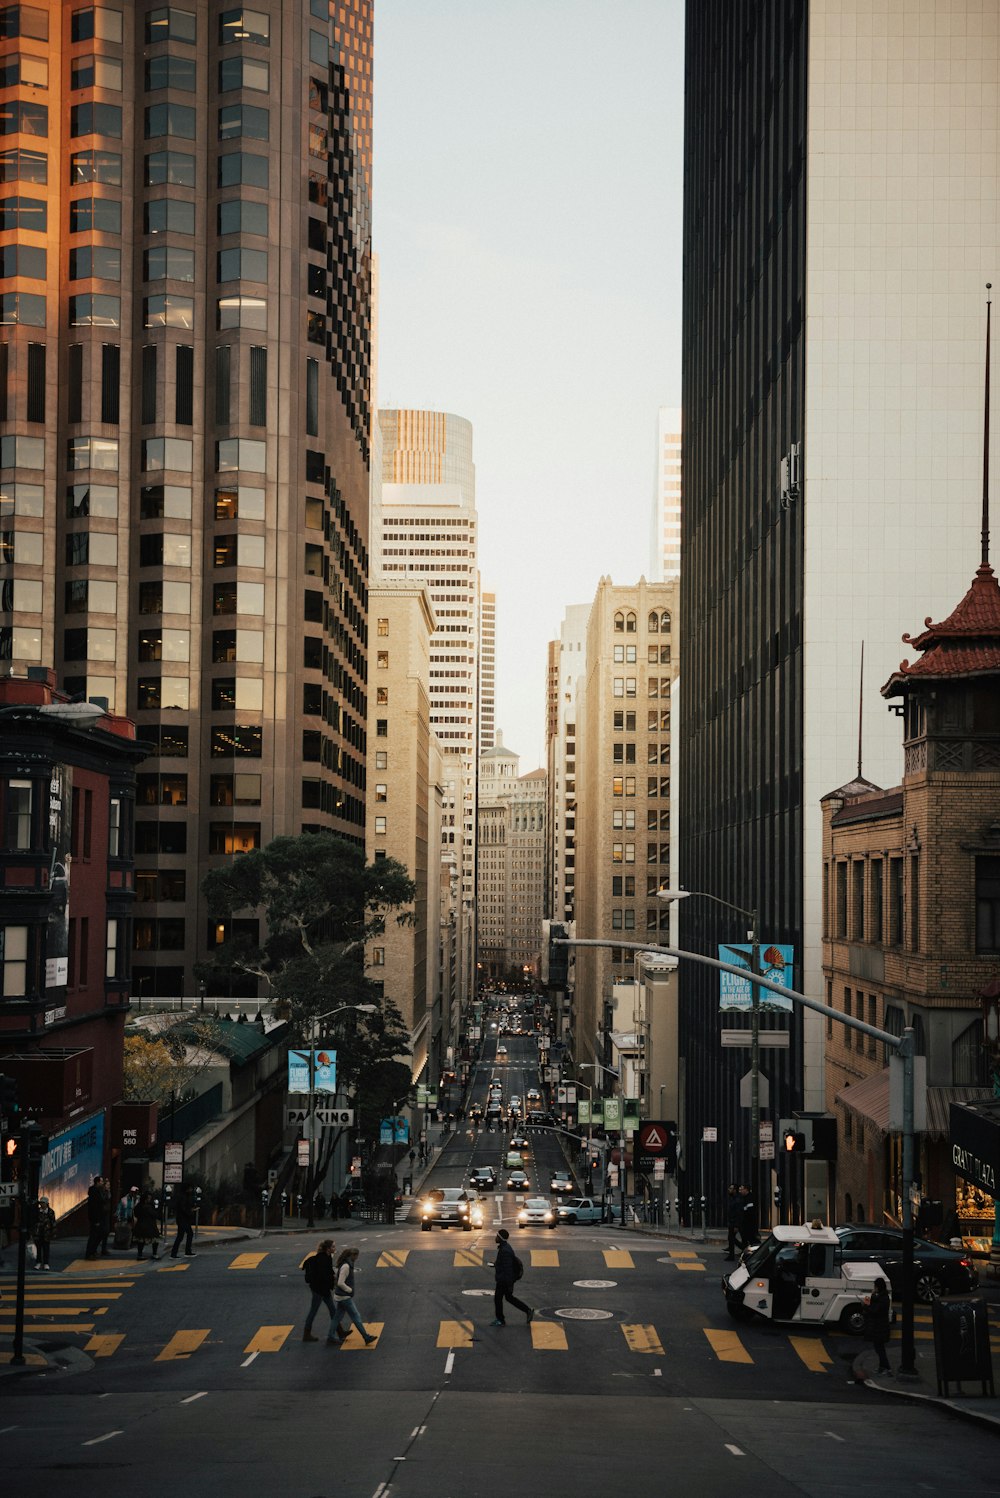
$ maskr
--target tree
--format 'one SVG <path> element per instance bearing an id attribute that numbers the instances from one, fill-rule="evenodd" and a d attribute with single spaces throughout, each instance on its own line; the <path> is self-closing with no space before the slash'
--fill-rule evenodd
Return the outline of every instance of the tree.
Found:
<path id="1" fill-rule="evenodd" d="M 218 1061 L 219 1029 L 217 1022 L 211 1018 L 193 1021 L 180 1017 L 174 1022 L 156 1033 L 147 1030 L 126 1035 L 124 1042 L 123 1075 L 123 1097 L 128 1100 L 164 1103 L 182 1101 L 190 1091 L 198 1074 Z"/>
<path id="2" fill-rule="evenodd" d="M 202 886 L 211 919 L 227 921 L 242 912 L 260 911 L 266 931 L 261 942 L 227 941 L 213 961 L 196 966 L 195 975 L 208 981 L 236 974 L 253 976 L 266 985 L 279 1013 L 289 1019 L 294 1035 L 304 1042 L 311 1034 L 311 1021 L 343 1005 L 376 1004 L 376 1012 L 368 1016 L 348 1010 L 329 1022 L 329 1037 L 336 1040 L 338 1087 L 363 1098 L 382 1092 L 379 1068 L 409 1056 L 410 1038 L 399 1009 L 365 974 L 365 946 L 384 933 L 390 916 L 400 925 L 411 921 L 415 886 L 403 866 L 389 858 L 366 864 L 362 850 L 329 832 L 277 839 L 208 873 Z"/>

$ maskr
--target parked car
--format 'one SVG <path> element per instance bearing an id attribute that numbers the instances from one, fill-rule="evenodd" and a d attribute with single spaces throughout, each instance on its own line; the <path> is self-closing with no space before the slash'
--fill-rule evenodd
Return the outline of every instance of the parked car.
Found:
<path id="1" fill-rule="evenodd" d="M 433 1188 L 423 1196 L 420 1204 L 421 1226 L 423 1231 L 430 1231 L 435 1224 L 443 1228 L 455 1226 L 470 1232 L 472 1225 L 470 1214 L 470 1198 L 464 1189 L 456 1187 Z"/>
<path id="2" fill-rule="evenodd" d="M 611 1221 L 620 1220 L 620 1211 L 616 1214 L 614 1206 L 610 1201 L 604 1207 L 599 1199 L 590 1197 L 571 1197 L 557 1207 L 557 1219 L 560 1223 L 573 1224 L 599 1224 L 607 1219 L 610 1212 Z"/>
<path id="3" fill-rule="evenodd" d="M 543 1226 L 553 1230 L 556 1225 L 556 1213 L 550 1201 L 545 1197 L 527 1198 L 518 1214 L 518 1224 L 521 1228 L 534 1225 Z"/>
<path id="4" fill-rule="evenodd" d="M 979 1276 L 972 1260 L 962 1252 L 921 1239 L 914 1239 L 915 1297 L 927 1305 L 944 1294 L 966 1293 L 978 1288 Z M 840 1243 L 840 1257 L 843 1262 L 875 1262 L 884 1269 L 895 1297 L 900 1297 L 903 1287 L 903 1235 L 901 1229 L 864 1224 L 842 1224 L 834 1229 Z"/>
<path id="5" fill-rule="evenodd" d="M 527 1190 L 529 1184 L 527 1176 L 523 1169 L 515 1169 L 510 1171 L 507 1181 L 507 1189 L 513 1191 L 523 1191 Z"/>

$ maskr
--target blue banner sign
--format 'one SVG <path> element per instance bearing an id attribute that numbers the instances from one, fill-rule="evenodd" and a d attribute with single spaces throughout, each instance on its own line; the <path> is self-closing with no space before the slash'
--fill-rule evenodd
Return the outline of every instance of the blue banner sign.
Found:
<path id="1" fill-rule="evenodd" d="M 793 983 L 794 951 L 793 946 L 760 943 L 760 970 L 763 977 L 790 989 Z M 752 1007 L 753 985 L 747 980 L 723 971 L 720 975 L 720 1009 L 748 1012 Z M 751 970 L 752 962 L 752 946 L 746 942 L 726 945 L 720 944 L 718 950 L 719 960 Z M 792 1002 L 767 989 L 760 989 L 759 1007 L 762 1012 L 792 1011 Z"/>
<path id="2" fill-rule="evenodd" d="M 38 1195 L 47 1197 L 58 1220 L 84 1202 L 94 1176 L 104 1174 L 104 1114 L 98 1113 L 51 1138 L 49 1148 L 41 1163 Z"/>
<path id="3" fill-rule="evenodd" d="M 405 1144 L 409 1142 L 409 1127 L 408 1122 L 404 1117 L 395 1117 L 383 1118 L 380 1122 L 380 1144 Z"/>
<path id="4" fill-rule="evenodd" d="M 337 1090 L 336 1077 L 336 1051 L 323 1048 L 312 1051 L 313 1065 L 312 1085 L 310 1087 L 310 1051 L 290 1048 L 288 1054 L 288 1092 L 293 1093 L 307 1093 L 312 1092 L 335 1095 Z"/>

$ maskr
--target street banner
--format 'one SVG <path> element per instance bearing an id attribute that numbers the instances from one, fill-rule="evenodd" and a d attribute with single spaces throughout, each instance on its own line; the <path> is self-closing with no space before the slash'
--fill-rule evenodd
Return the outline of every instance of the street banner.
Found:
<path id="1" fill-rule="evenodd" d="M 791 988 L 794 975 L 794 948 L 790 945 L 760 943 L 760 961 L 761 975 L 784 987 Z M 720 975 L 720 1010 L 751 1011 L 753 986 L 748 980 L 723 971 Z M 746 942 L 718 946 L 719 960 L 751 971 L 752 964 L 752 946 Z M 761 1012 L 792 1011 L 792 1002 L 767 989 L 760 989 L 759 1008 Z"/>
<path id="2" fill-rule="evenodd" d="M 312 1089 L 310 1089 L 310 1051 L 290 1048 L 288 1054 L 288 1083 L 287 1090 L 291 1093 L 307 1093 L 312 1092 L 335 1095 L 337 1090 L 336 1077 L 336 1051 L 324 1048 L 312 1051 L 313 1063 Z"/>
<path id="3" fill-rule="evenodd" d="M 590 1124 L 592 1121 L 592 1112 L 590 1100 L 580 1100 L 577 1104 L 577 1120 L 578 1124 Z"/>
<path id="4" fill-rule="evenodd" d="M 603 1118 L 605 1127 L 619 1130 L 622 1126 L 622 1112 L 621 1099 L 617 1097 L 604 1098 L 603 1109 Z"/>

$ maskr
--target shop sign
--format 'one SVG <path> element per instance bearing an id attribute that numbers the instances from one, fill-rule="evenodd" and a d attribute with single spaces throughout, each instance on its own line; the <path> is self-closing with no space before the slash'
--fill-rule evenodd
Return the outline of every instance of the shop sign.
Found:
<path id="1" fill-rule="evenodd" d="M 952 1103 L 950 1110 L 950 1137 L 952 1165 L 958 1175 L 969 1181 L 995 1199 L 998 1195 L 998 1176 L 1000 1172 L 1000 1117 L 994 1109 L 981 1113 L 968 1106 Z"/>

